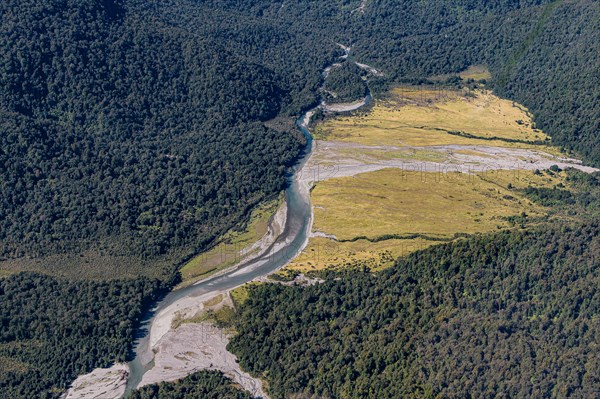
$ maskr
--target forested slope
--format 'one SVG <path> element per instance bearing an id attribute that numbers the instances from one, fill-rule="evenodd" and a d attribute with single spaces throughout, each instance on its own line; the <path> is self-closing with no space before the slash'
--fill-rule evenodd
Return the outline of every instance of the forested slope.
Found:
<path id="1" fill-rule="evenodd" d="M 600 388 L 600 353 L 598 347 L 600 297 L 598 293 L 600 244 L 598 224 L 592 223 L 574 228 L 557 226 L 530 232 L 503 232 L 434 247 L 399 260 L 392 269 L 376 275 L 357 271 L 312 287 L 297 288 L 268 284 L 252 287 L 250 299 L 244 304 L 237 322 L 238 333 L 229 346 L 238 356 L 243 367 L 265 378 L 273 398 L 285 398 L 297 393 L 335 398 L 442 397 L 446 398 L 513 397 L 594 397 Z"/>
<path id="2" fill-rule="evenodd" d="M 3 124 L 0 147 L 1 194 L 0 219 L 0 257 L 11 258 L 102 248 L 109 254 L 154 257 L 175 249 L 199 249 L 217 234 L 234 225 L 252 206 L 283 189 L 285 168 L 297 155 L 302 141 L 292 132 L 275 132 L 260 123 L 278 115 L 291 90 L 283 86 L 273 71 L 237 54 L 237 49 L 219 37 L 199 34 L 166 23 L 167 16 L 149 16 L 132 3 L 87 1 L 81 2 L 61 1 L 45 2 L 33 1 L 1 2 L 3 18 L 0 52 L 4 59 L 0 73 L 0 110 Z"/>
<path id="3" fill-rule="evenodd" d="M 337 103 L 352 102 L 363 98 L 367 91 L 367 87 L 362 78 L 366 73 L 362 72 L 355 64 L 346 62 L 340 66 L 331 69 L 324 86 L 325 91 L 324 96 L 325 101 L 329 103 Z"/>
<path id="4" fill-rule="evenodd" d="M 129 358 L 133 337 L 146 308 L 157 300 L 166 287 L 157 280 L 140 279 L 136 281 L 86 282 L 75 283 L 37 274 L 24 273 L 0 280 L 0 386 L 0 399 L 27 398 L 58 398 L 61 394 L 78 375 L 86 373 L 97 367 L 107 367 L 116 362 L 122 362 Z"/>
<path id="5" fill-rule="evenodd" d="M 128 0 L 3 0 L 0 9 L 0 261 L 37 260 L 35 270 L 75 269 L 88 263 L 90 253 L 113 256 L 121 268 L 173 282 L 180 261 L 205 248 L 217 236 L 244 220 L 253 206 L 279 192 L 285 185 L 284 173 L 304 144 L 298 132 L 267 128 L 265 120 L 294 117 L 317 101 L 322 69 L 343 53 L 336 43 L 353 46 L 349 60 L 368 63 L 384 73 L 368 79 L 375 95 L 400 81 L 423 82 L 430 76 L 460 71 L 474 64 L 486 64 L 492 72 L 491 88 L 530 107 L 538 126 L 554 137 L 554 143 L 570 148 L 599 165 L 599 2 L 591 0 L 560 1 L 532 0 L 508 1 L 459 0 L 436 2 L 385 0 L 352 1 Z M 598 225 L 590 223 L 582 227 L 498 234 L 443 246 L 400 260 L 396 268 L 379 276 L 355 272 L 338 281 L 300 290 L 275 286 L 257 287 L 239 322 L 240 335 L 232 344 L 245 366 L 257 373 L 266 371 L 274 397 L 300 392 L 349 397 L 402 395 L 487 396 L 502 392 L 515 396 L 592 396 L 598 389 L 597 336 Z M 32 273 L 0 279 L 0 344 L 1 392 L 12 398 L 56 397 L 76 375 L 127 357 L 138 317 L 165 286 L 154 280 L 74 283 Z M 531 198 L 568 207 L 572 217 L 582 208 L 597 215 L 596 194 L 570 197 L 561 190 L 529 192 Z M 350 64 L 336 82 L 348 90 L 345 100 L 364 91 Z M 103 279 L 120 277 L 101 260 L 95 262 Z M 166 271 L 150 265 L 161 256 L 169 256 Z M 69 264 L 59 261 L 65 253 L 73 256 Z M 52 268 L 46 262 L 51 254 L 58 260 Z"/>

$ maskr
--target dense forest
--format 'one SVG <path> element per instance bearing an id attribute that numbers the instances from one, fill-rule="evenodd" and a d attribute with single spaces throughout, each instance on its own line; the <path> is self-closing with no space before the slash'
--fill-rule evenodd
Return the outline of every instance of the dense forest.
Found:
<path id="1" fill-rule="evenodd" d="M 352 102 L 362 98 L 366 95 L 367 89 L 366 82 L 361 78 L 365 75 L 354 63 L 346 62 L 338 67 L 332 68 L 324 84 L 325 93 L 324 98 L 327 103 L 337 103 Z"/>
<path id="2" fill-rule="evenodd" d="M 64 1 L 43 2 L 31 0 L 1 2 L 0 11 L 3 16 L 0 52 L 6 61 L 0 65 L 0 111 L 2 118 L 0 153 L 0 201 L 0 258 L 33 257 L 100 247 L 110 254 L 154 257 L 172 249 L 189 248 L 194 252 L 241 219 L 258 202 L 276 194 L 284 185 L 284 168 L 293 162 L 303 142 L 296 132 L 279 132 L 266 128 L 262 122 L 280 114 L 297 88 L 288 87 L 273 71 L 236 52 L 235 46 L 217 35 L 198 35 L 196 31 L 168 24 L 169 12 L 147 15 L 147 10 L 134 2 Z"/>
<path id="3" fill-rule="evenodd" d="M 212 399 L 250 399 L 251 395 L 235 386 L 232 381 L 219 372 L 213 371 L 203 371 L 191 375 L 178 381 L 170 383 L 164 383 L 146 386 L 138 390 L 133 392 L 129 399 L 189 399 L 193 398 Z"/>
<path id="4" fill-rule="evenodd" d="M 124 281 L 74 283 L 38 274 L 22 274 L 0 279 L 0 398 L 6 399 L 23 398 L 58 398 L 77 376 L 88 372 L 97 367 L 107 367 L 116 362 L 122 362 L 129 358 L 134 334 L 145 309 L 159 298 L 165 289 L 164 285 L 156 280 L 143 279 Z"/>
<path id="5" fill-rule="evenodd" d="M 434 247 L 399 260 L 392 269 L 375 275 L 368 272 L 355 271 L 312 287 L 302 288 L 268 284 L 252 286 L 250 299 L 243 305 L 236 327 L 239 333 L 229 344 L 244 368 L 265 378 L 273 398 L 282 398 L 297 394 L 336 398 L 385 398 L 408 397 L 426 398 L 533 397 L 594 397 L 600 389 L 600 355 L 598 341 L 600 303 L 598 261 L 600 254 L 599 225 L 591 223 L 574 227 L 556 226 L 535 231 L 516 231 L 476 237 Z"/>

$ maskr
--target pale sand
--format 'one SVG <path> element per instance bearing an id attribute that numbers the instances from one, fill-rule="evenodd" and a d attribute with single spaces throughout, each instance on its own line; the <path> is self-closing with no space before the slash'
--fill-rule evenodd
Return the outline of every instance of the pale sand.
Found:
<path id="1" fill-rule="evenodd" d="M 174 381 L 201 370 L 217 370 L 222 372 L 249 392 L 255 397 L 268 398 L 263 390 L 261 381 L 242 371 L 235 356 L 227 351 L 226 347 L 229 342 L 230 335 L 208 323 L 196 323 L 194 324 L 184 324 L 175 330 L 170 331 L 162 337 L 160 341 L 154 348 L 156 352 L 155 359 L 155 366 L 145 374 L 139 386 L 157 383 L 165 381 Z"/>
<path id="2" fill-rule="evenodd" d="M 365 97 L 366 98 L 350 103 L 344 103 L 328 104 L 323 101 L 319 107 L 326 112 L 347 112 L 356 110 L 360 108 L 366 104 L 369 98 Z"/>
<path id="3" fill-rule="evenodd" d="M 119 399 L 124 395 L 129 369 L 126 364 L 116 364 L 110 368 L 104 369 L 96 369 L 88 374 L 79 376 L 73 383 L 65 395 L 63 395 L 63 399 Z"/>

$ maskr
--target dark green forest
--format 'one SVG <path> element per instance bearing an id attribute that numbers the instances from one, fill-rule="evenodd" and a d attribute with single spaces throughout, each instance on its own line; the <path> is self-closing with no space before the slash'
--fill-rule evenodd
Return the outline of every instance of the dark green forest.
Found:
<path id="1" fill-rule="evenodd" d="M 332 68 L 325 82 L 324 89 L 325 89 L 324 98 L 328 103 L 340 103 L 356 101 L 357 99 L 361 99 L 367 94 L 367 87 L 365 81 L 361 78 L 366 75 L 355 64 L 348 62 L 344 62 L 340 67 Z"/>
<path id="2" fill-rule="evenodd" d="M 243 305 L 236 326 L 239 334 L 229 344 L 239 358 L 242 367 L 266 378 L 272 398 L 285 398 L 297 393 L 332 398 L 394 398 L 571 397 L 584 398 L 595 397 L 600 389 L 599 314 L 600 310 L 599 279 L 600 240 L 598 225 L 591 223 L 572 227 L 555 226 L 533 231 L 508 231 L 437 246 L 399 260 L 393 268 L 375 275 L 366 271 L 352 271 L 315 286 L 304 288 L 267 284 L 252 286 L 250 299 Z"/>
<path id="3" fill-rule="evenodd" d="M 296 134 L 271 131 L 260 122 L 278 115 L 288 91 L 269 69 L 236 55 L 234 47 L 223 47 L 223 41 L 171 26 L 158 17 L 151 17 L 133 3 L 87 1 L 7 2 L 0 5 L 3 18 L 0 51 L 4 58 L 0 73 L 0 111 L 2 115 L 0 237 L 0 257 L 15 258 L 84 250 L 92 246 L 102 248 L 110 254 L 151 258 L 177 248 L 199 249 L 236 222 L 258 202 L 279 192 L 284 186 L 284 168 L 292 163 L 302 144 Z"/>
<path id="4" fill-rule="evenodd" d="M 34 273 L 23 273 L 0 280 L 0 399 L 27 398 L 58 398 L 77 376 L 88 372 L 97 367 L 108 367 L 117 362 L 122 362 L 130 357 L 131 344 L 144 311 L 162 295 L 166 287 L 157 280 L 140 279 L 136 280 L 103 282 L 70 282 Z"/>
<path id="5" fill-rule="evenodd" d="M 176 382 L 172 383 L 163 383 L 155 385 L 146 386 L 138 390 L 133 392 L 129 399 L 188 399 L 192 398 L 213 399 L 250 399 L 251 395 L 234 386 L 231 380 L 227 378 L 221 373 L 213 371 L 203 371 L 191 375 Z"/>

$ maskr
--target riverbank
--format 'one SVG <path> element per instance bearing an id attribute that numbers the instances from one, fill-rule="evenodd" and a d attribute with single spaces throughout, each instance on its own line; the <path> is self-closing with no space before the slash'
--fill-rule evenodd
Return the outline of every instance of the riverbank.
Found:
<path id="1" fill-rule="evenodd" d="M 204 369 L 219 369 L 242 385 L 263 395 L 260 380 L 254 380 L 240 369 L 232 354 L 228 353 L 225 348 L 228 337 L 210 335 L 208 344 L 196 341 L 196 337 L 193 333 L 202 328 L 202 323 L 187 323 L 183 328 L 172 328 L 176 319 L 192 319 L 215 296 L 228 294 L 230 290 L 279 270 L 301 253 L 308 243 L 308 237 L 313 221 L 310 200 L 310 191 L 317 178 L 310 162 L 314 145 L 308 126 L 318 106 L 308 111 L 297 120 L 296 124 L 307 140 L 307 147 L 294 169 L 285 193 L 285 208 L 281 208 L 273 219 L 268 234 L 250 248 L 259 249 L 236 264 L 191 285 L 182 287 L 170 293 L 154 308 L 141 329 L 146 331 L 136 343 L 134 360 L 128 364 L 129 372 L 124 396 L 136 388 L 145 385 L 179 378 Z M 338 105 L 346 109 L 356 109 L 370 101 L 370 96 L 357 103 Z M 194 355 L 180 351 L 193 346 Z M 342 60 L 347 58 L 348 50 Z"/>

